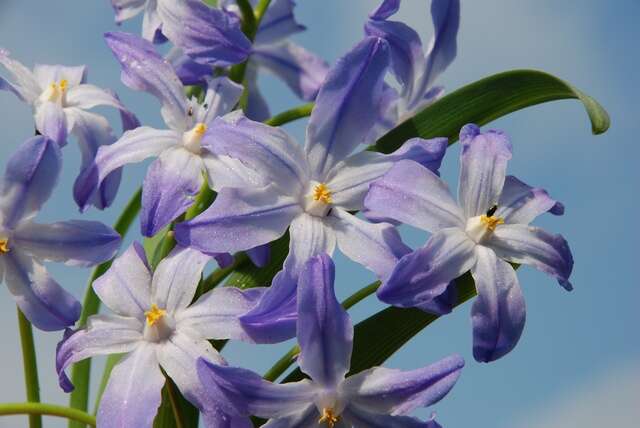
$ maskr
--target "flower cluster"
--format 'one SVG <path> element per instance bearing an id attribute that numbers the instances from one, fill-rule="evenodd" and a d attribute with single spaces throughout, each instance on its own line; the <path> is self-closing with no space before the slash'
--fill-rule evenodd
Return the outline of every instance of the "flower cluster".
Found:
<path id="1" fill-rule="evenodd" d="M 529 224 L 541 213 L 562 214 L 565 208 L 542 189 L 529 186 L 505 171 L 513 150 L 505 133 L 468 124 L 460 129 L 460 177 L 457 203 L 437 171 L 451 142 L 446 138 L 409 138 L 391 153 L 382 154 L 366 146 L 442 97 L 445 90 L 434 83 L 456 56 L 460 0 L 431 0 L 434 36 L 425 49 L 416 30 L 393 19 L 401 0 L 385 0 L 365 21 L 363 38 L 332 65 L 287 38 L 305 29 L 294 20 L 294 0 L 250 1 L 220 0 L 215 7 L 198 0 L 112 0 L 118 23 L 143 12 L 142 36 L 119 32 L 106 33 L 105 40 L 121 67 L 123 84 L 156 97 L 165 126 L 161 130 L 141 125 L 114 93 L 86 83 L 86 67 L 38 65 L 31 71 L 0 50 L 0 62 L 12 76 L 0 85 L 33 107 L 36 136 L 26 141 L 8 161 L 0 195 L 0 276 L 28 320 L 42 330 L 65 330 L 55 356 L 60 385 L 67 393 L 75 389 L 65 370 L 73 364 L 98 355 L 123 354 L 111 373 L 97 412 L 98 427 L 151 427 L 163 400 L 162 387 L 172 387 L 200 411 L 207 427 L 253 427 L 252 416 L 267 419 L 264 427 L 440 427 L 433 417 L 425 422 L 410 416 L 415 409 L 435 404 L 453 388 L 465 363 L 457 354 L 409 372 L 378 367 L 351 370 L 354 330 L 350 317 L 335 297 L 333 255 L 336 249 L 375 274 L 380 282 L 376 297 L 390 305 L 444 315 L 456 305 L 457 279 L 470 272 L 477 295 L 472 307 L 473 355 L 477 361 L 490 363 L 514 349 L 525 326 L 525 304 L 516 273 L 519 264 L 530 265 L 553 276 L 567 290 L 574 260 L 564 238 Z M 140 231 L 144 237 L 164 236 L 155 261 L 137 241 L 115 258 L 107 271 L 90 285 L 111 314 L 90 313 L 86 324 L 72 328 L 80 316 L 81 305 L 46 273 L 43 262 L 52 261 L 87 267 L 111 260 L 120 246 L 120 234 L 99 223 L 75 220 L 41 226 L 32 220 L 53 190 L 62 165 L 61 150 L 72 135 L 79 142 L 84 159 L 72 193 L 80 209 L 107 208 L 116 196 L 123 166 L 154 157 L 141 188 Z M 304 379 L 278 384 L 230 363 L 220 354 L 222 340 L 269 344 L 297 338 L 297 362 Z M 269 124 L 270 109 L 256 86 L 261 69 L 274 73 L 302 100 L 315 102 L 301 145 L 282 128 Z M 277 267 L 277 273 L 259 287 L 244 289 L 203 280 L 203 272 L 213 257 L 224 273 L 248 257 L 256 267 Z M 402 223 L 431 233 L 424 247 L 412 249 L 404 243 L 397 228 Z M 113 106 L 121 113 L 123 133 L 117 138 L 105 117 L 86 110 L 99 105 Z M 278 265 L 271 243 L 288 239 L 288 248 Z M 173 47 L 166 58 L 155 47 L 168 41 Z"/>

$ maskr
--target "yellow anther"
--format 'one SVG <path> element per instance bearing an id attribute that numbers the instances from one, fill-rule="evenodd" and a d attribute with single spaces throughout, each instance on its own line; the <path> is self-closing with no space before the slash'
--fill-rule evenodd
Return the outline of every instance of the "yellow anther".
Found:
<path id="1" fill-rule="evenodd" d="M 0 240 L 0 254 L 4 254 L 8 253 L 10 249 L 8 244 L 9 240 L 7 238 L 3 238 L 1 239 Z"/>
<path id="2" fill-rule="evenodd" d="M 203 123 L 197 123 L 193 129 L 196 135 L 201 137 L 206 132 L 207 128 L 207 126 Z"/>
<path id="3" fill-rule="evenodd" d="M 146 320 L 148 325 L 151 326 L 155 325 L 158 322 L 165 316 L 166 312 L 164 309 L 160 309 L 156 304 L 152 304 L 151 309 L 145 312 Z"/>
<path id="4" fill-rule="evenodd" d="M 480 219 L 482 223 L 486 226 L 488 230 L 493 231 L 495 231 L 496 227 L 501 224 L 504 224 L 504 219 L 500 217 L 482 215 Z"/>
<path id="5" fill-rule="evenodd" d="M 59 83 L 59 86 L 61 91 L 65 91 L 66 90 L 68 85 L 68 81 L 66 79 L 62 79 Z"/>
<path id="6" fill-rule="evenodd" d="M 321 416 L 318 421 L 318 424 L 326 423 L 327 427 L 330 428 L 334 428 L 340 419 L 339 415 L 335 414 L 332 408 L 324 408 Z"/>
<path id="7" fill-rule="evenodd" d="M 332 194 L 328 187 L 323 183 L 319 183 L 321 184 L 316 185 L 313 191 L 313 198 L 315 201 L 319 201 L 327 205 L 332 203 Z"/>

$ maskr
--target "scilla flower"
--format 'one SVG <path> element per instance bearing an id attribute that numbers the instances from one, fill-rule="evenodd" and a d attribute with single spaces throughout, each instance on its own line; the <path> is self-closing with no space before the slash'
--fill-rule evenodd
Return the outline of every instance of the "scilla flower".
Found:
<path id="1" fill-rule="evenodd" d="M 530 187 L 512 176 L 505 177 L 507 163 L 511 156 L 511 146 L 504 134 L 498 131 L 481 132 L 476 125 L 466 125 L 459 135 L 462 148 L 460 160 L 459 206 L 454 200 L 444 182 L 429 170 L 411 161 L 399 163 L 382 178 L 372 184 L 364 205 L 377 214 L 397 220 L 433 233 L 425 246 L 403 257 L 378 292 L 379 299 L 397 306 L 408 307 L 426 305 L 446 290 L 451 281 L 470 270 L 473 277 L 478 295 L 472 308 L 474 344 L 473 350 L 476 360 L 487 362 L 498 359 L 513 349 L 519 339 L 525 323 L 525 304 L 515 271 L 509 263 L 528 264 L 555 277 L 566 290 L 573 288 L 569 282 L 573 261 L 567 242 L 562 236 L 549 233 L 528 223 L 546 211 L 559 215 L 563 213 L 563 206 L 554 200 L 542 189 Z"/>
<path id="2" fill-rule="evenodd" d="M 32 324 L 43 330 L 59 330 L 74 324 L 79 317 L 81 308 L 79 302 L 62 288 L 47 272 L 43 262 L 61 262 L 69 265 L 87 267 L 106 261 L 115 255 L 120 243 L 120 236 L 113 230 L 99 222 L 74 220 L 48 224 L 39 224 L 34 221 L 35 216 L 50 196 L 58 180 L 61 168 L 61 157 L 59 145 L 47 137 L 39 136 L 26 141 L 8 161 L 0 192 L 0 279 L 8 288 L 20 309 Z"/>
<path id="3" fill-rule="evenodd" d="M 298 362 L 301 369 L 310 378 L 299 382 L 280 384 L 270 383 L 251 371 L 239 368 L 221 366 L 205 359 L 198 360 L 197 369 L 210 401 L 219 402 L 223 399 L 229 400 L 232 411 L 244 415 L 252 415 L 271 419 L 262 427 L 269 428 L 337 427 L 346 428 L 436 428 L 435 421 L 423 422 L 406 415 L 418 408 L 433 405 L 445 396 L 456 383 L 464 363 L 460 356 L 451 356 L 429 366 L 411 371 L 404 371 L 375 367 L 348 377 L 353 343 L 353 329 L 350 318 L 334 295 L 334 264 L 328 255 L 318 255 L 309 260 L 300 274 L 298 292 L 298 320 L 297 335 L 300 348 Z"/>
<path id="4" fill-rule="evenodd" d="M 225 362 L 207 339 L 228 339 L 251 340 L 238 323 L 238 316 L 250 309 L 261 296 L 264 289 L 257 288 L 245 291 L 230 287 L 218 287 L 203 295 L 192 304 L 204 266 L 210 258 L 194 250 L 177 247 L 151 272 L 142 247 L 135 242 L 123 255 L 116 259 L 109 271 L 93 283 L 94 290 L 107 307 L 113 311 L 114 315 L 95 315 L 89 318 L 87 328 L 74 332 L 68 331 L 58 347 L 56 364 L 62 388 L 67 392 L 74 389 L 64 371 L 72 363 L 98 355 L 121 353 L 126 354 L 113 370 L 98 409 L 97 422 L 99 427 L 151 427 L 161 400 L 161 390 L 166 380 L 160 368 L 176 383 L 183 395 L 207 415 L 206 419 L 227 418 L 216 402 L 203 403 L 204 392 L 196 374 L 196 361 L 200 358 L 220 364 Z M 247 426 L 247 418 L 235 418 L 231 426 Z"/>

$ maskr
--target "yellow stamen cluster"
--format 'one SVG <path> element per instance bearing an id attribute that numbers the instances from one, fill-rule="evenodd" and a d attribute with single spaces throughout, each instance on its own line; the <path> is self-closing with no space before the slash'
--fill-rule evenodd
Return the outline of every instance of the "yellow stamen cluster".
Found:
<path id="1" fill-rule="evenodd" d="M 166 312 L 164 309 L 160 309 L 156 304 L 152 304 L 151 309 L 145 312 L 146 320 L 148 325 L 151 326 L 155 325 L 158 322 L 165 316 Z"/>
<path id="2" fill-rule="evenodd" d="M 200 137 L 203 136 L 207 129 L 207 126 L 203 123 L 197 123 L 193 129 L 193 130 L 196 135 Z"/>
<path id="3" fill-rule="evenodd" d="M 8 242 L 9 242 L 7 238 L 3 238 L 1 239 L 0 240 L 0 254 L 4 254 L 9 252 L 9 247 Z"/>
<path id="4" fill-rule="evenodd" d="M 495 231 L 496 227 L 501 224 L 504 224 L 504 219 L 500 217 L 482 215 L 480 219 L 482 223 L 486 225 L 487 229 L 491 231 Z"/>
<path id="5" fill-rule="evenodd" d="M 331 192 L 328 187 L 323 183 L 319 183 L 321 184 L 316 185 L 313 191 L 313 198 L 315 201 L 319 201 L 327 205 L 332 203 L 332 196 Z"/>
<path id="6" fill-rule="evenodd" d="M 62 79 L 59 83 L 59 87 L 61 91 L 65 91 L 66 90 L 68 85 L 68 81 L 66 79 Z"/>
<path id="7" fill-rule="evenodd" d="M 318 421 L 318 424 L 326 423 L 328 428 L 334 428 L 335 426 L 338 422 L 340 418 L 339 416 L 334 413 L 333 409 L 329 408 L 324 408 L 322 414 L 322 415 Z"/>

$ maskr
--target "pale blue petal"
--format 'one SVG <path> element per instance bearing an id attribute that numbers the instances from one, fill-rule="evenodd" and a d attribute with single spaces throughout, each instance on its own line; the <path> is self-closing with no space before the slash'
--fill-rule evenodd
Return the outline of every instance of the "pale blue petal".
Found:
<path id="1" fill-rule="evenodd" d="M 505 182 L 495 215 L 504 219 L 505 223 L 524 224 L 528 224 L 541 214 L 548 212 L 555 215 L 561 215 L 565 212 L 563 204 L 551 198 L 544 189 L 531 187 L 513 176 L 507 176 Z"/>

